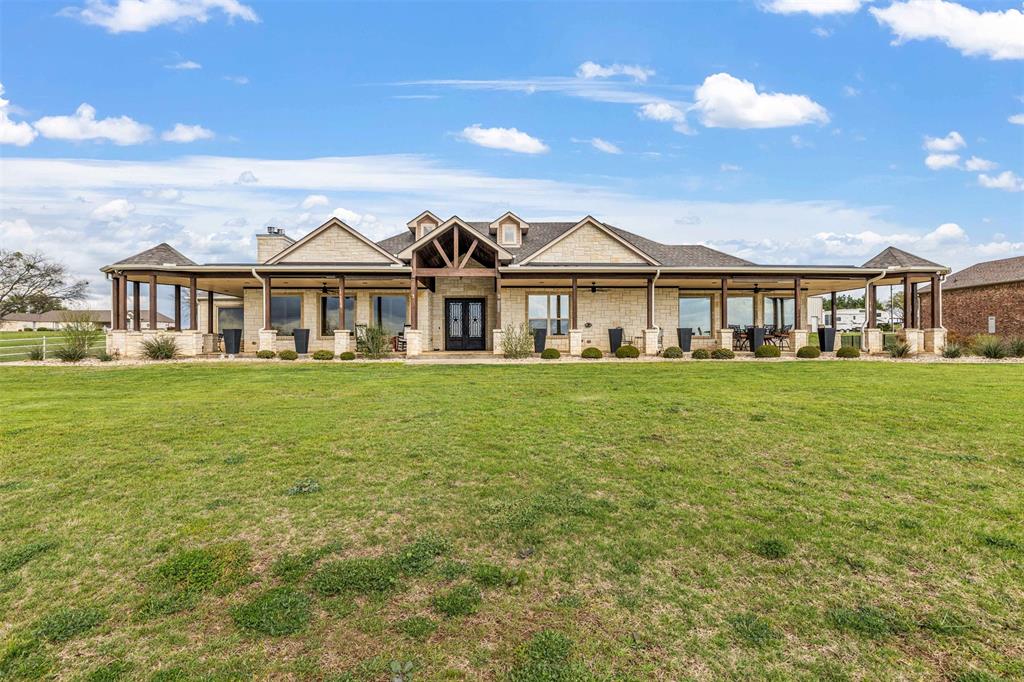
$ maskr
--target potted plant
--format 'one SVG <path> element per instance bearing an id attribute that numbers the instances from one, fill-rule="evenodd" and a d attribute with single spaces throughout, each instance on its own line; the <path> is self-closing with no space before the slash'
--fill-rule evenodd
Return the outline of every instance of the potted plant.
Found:
<path id="1" fill-rule="evenodd" d="M 622 344 L 623 336 L 623 327 L 617 327 L 608 329 L 610 347 L 610 351 L 613 355 Z"/>
<path id="2" fill-rule="evenodd" d="M 545 350 L 547 330 L 545 329 L 535 329 L 533 331 L 534 352 L 541 353 Z"/>
<path id="3" fill-rule="evenodd" d="M 690 352 L 691 350 L 693 332 L 692 328 L 677 328 L 677 336 L 680 349 L 685 352 Z"/>
<path id="4" fill-rule="evenodd" d="M 831 352 L 834 350 L 835 342 L 835 328 L 830 326 L 820 326 L 817 331 L 819 343 L 819 349 L 823 352 Z"/>
<path id="5" fill-rule="evenodd" d="M 224 342 L 224 352 L 230 355 L 235 355 L 239 353 L 241 340 L 242 330 L 237 328 L 230 328 L 222 330 Z"/>
<path id="6" fill-rule="evenodd" d="M 310 329 L 297 328 L 293 330 L 295 348 L 295 352 L 299 354 L 308 354 L 308 346 Z"/>

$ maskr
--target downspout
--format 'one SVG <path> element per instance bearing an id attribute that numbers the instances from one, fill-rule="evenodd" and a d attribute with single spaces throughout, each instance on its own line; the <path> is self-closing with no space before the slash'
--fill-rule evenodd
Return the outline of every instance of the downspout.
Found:
<path id="1" fill-rule="evenodd" d="M 890 268 L 887 267 L 877 276 L 868 280 L 865 285 L 865 320 L 861 327 L 861 351 L 867 351 L 866 329 L 868 325 L 867 313 L 869 310 L 873 313 L 877 313 L 873 305 L 868 305 L 870 301 L 869 298 L 871 294 L 871 284 L 884 278 L 888 275 Z M 837 311 L 832 311 L 834 317 Z"/>
<path id="2" fill-rule="evenodd" d="M 266 282 L 257 272 L 255 266 L 251 270 L 254 277 L 260 282 L 263 289 L 262 294 L 262 300 L 266 302 Z M 268 312 L 269 312 L 263 304 L 263 318 L 260 331 L 263 331 L 267 326 L 267 320 Z"/>

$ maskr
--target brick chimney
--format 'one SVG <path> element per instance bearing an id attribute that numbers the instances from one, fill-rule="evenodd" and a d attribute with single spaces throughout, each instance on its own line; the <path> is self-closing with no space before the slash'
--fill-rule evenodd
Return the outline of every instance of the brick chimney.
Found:
<path id="1" fill-rule="evenodd" d="M 257 260 L 261 263 L 265 263 L 282 251 L 294 243 L 294 240 L 286 235 L 283 228 L 271 226 L 267 226 L 265 234 L 257 234 Z"/>

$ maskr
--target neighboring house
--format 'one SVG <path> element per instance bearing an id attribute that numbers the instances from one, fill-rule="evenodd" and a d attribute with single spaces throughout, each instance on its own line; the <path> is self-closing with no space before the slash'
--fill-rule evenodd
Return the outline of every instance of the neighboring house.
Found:
<path id="1" fill-rule="evenodd" d="M 941 320 L 948 331 L 962 337 L 988 333 L 1004 336 L 1024 336 L 1024 255 L 979 263 L 950 275 L 941 283 L 941 303 L 939 310 Z M 919 288 L 921 314 L 926 317 L 931 314 L 931 287 Z"/>
<path id="2" fill-rule="evenodd" d="M 40 314 L 24 313 L 12 313 L 0 319 L 0 331 L 20 331 L 26 329 L 62 329 L 68 322 L 69 316 L 77 317 L 85 315 L 100 329 L 110 329 L 112 319 L 110 310 L 58 310 Z M 158 317 L 157 328 L 168 329 L 174 321 L 161 313 Z M 148 328 L 148 311 L 142 310 L 142 328 Z M 133 317 L 133 311 L 129 309 L 128 314 L 130 325 Z"/>
<path id="3" fill-rule="evenodd" d="M 409 221 L 403 233 L 375 242 L 335 217 L 296 241 L 275 227 L 257 236 L 257 258 L 249 263 L 197 264 L 165 243 L 101 269 L 111 277 L 113 308 L 119 312 L 110 344 L 127 356 L 137 352 L 140 336 L 127 329 L 128 293 L 146 282 L 153 301 L 160 286 L 173 286 L 178 298 L 188 289 L 190 329 L 179 333 L 184 354 L 212 352 L 216 334 L 229 324 L 244 331 L 244 351 L 293 348 L 293 329 L 310 329 L 310 350 L 355 348 L 354 337 L 368 324 L 387 327 L 410 356 L 432 351 L 501 351 L 504 329 L 522 323 L 547 333 L 547 345 L 575 355 L 587 346 L 609 349 L 609 329 L 622 327 L 624 339 L 651 355 L 675 343 L 679 326 L 694 329 L 694 347 L 732 345 L 733 328 L 755 324 L 791 328 L 792 345 L 803 345 L 822 313 L 810 310 L 809 298 L 869 285 L 873 295 L 879 285 L 900 285 L 908 289 L 948 273 L 948 268 L 890 247 L 864 265 L 760 265 L 702 245 L 665 245 L 587 216 L 575 222 L 529 222 L 510 212 L 490 222 L 465 221 L 456 216 L 444 219 L 427 210 Z M 934 334 L 920 340 L 921 345 L 937 341 Z"/>

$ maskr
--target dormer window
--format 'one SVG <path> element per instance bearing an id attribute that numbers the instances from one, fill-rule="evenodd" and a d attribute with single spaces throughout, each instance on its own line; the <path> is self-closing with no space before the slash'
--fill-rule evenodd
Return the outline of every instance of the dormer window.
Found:
<path id="1" fill-rule="evenodd" d="M 529 229 L 529 225 L 511 212 L 507 212 L 489 225 L 489 232 L 500 245 L 505 246 L 517 247 L 522 245 L 524 237 Z"/>
<path id="2" fill-rule="evenodd" d="M 512 245 L 518 241 L 517 236 L 517 231 L 518 225 L 511 223 L 506 223 L 501 226 L 501 244 Z"/>

